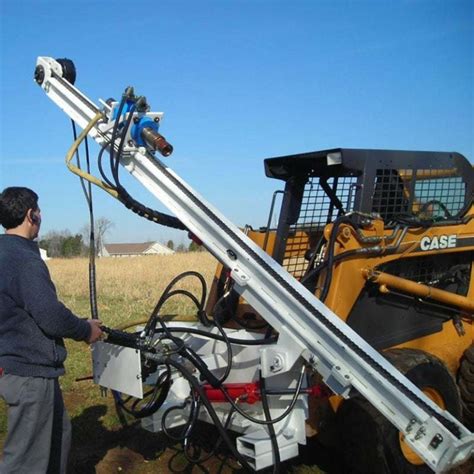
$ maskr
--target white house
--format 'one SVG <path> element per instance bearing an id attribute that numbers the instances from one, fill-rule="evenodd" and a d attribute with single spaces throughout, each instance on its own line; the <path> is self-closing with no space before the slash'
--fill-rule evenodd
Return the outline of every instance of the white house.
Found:
<path id="1" fill-rule="evenodd" d="M 175 253 L 173 250 L 158 242 L 146 242 L 142 243 L 112 243 L 103 245 L 99 252 L 99 257 L 116 257 L 139 256 L 158 254 L 162 255 Z"/>
<path id="2" fill-rule="evenodd" d="M 41 249 L 39 249 L 40 251 L 40 255 L 43 260 L 48 260 L 50 259 L 47 254 L 47 250 L 39 248 Z"/>

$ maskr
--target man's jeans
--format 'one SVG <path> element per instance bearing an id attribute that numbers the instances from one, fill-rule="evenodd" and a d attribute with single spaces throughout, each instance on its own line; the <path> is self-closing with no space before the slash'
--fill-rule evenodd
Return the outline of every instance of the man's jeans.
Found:
<path id="1" fill-rule="evenodd" d="M 4 399 L 7 404 L 8 416 L 8 433 L 4 447 L 3 459 L 0 463 L 0 474 L 46 474 L 66 473 L 67 462 L 71 441 L 71 425 L 65 409 L 58 379 L 49 379 L 38 377 L 23 377 L 5 373 L 0 378 L 0 397 Z"/>

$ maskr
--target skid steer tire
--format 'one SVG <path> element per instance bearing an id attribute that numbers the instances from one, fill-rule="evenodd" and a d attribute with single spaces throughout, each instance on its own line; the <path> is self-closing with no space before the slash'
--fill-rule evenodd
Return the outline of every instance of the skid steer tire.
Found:
<path id="1" fill-rule="evenodd" d="M 462 404 L 463 422 L 468 429 L 474 430 L 474 345 L 471 345 L 465 352 L 461 361 L 460 368 L 458 374 L 458 382 Z"/>
<path id="2" fill-rule="evenodd" d="M 470 362 L 472 370 L 474 370 L 474 345 L 471 345 L 464 353 L 463 358 L 464 360 L 468 360 Z"/>
<path id="3" fill-rule="evenodd" d="M 342 403 L 337 413 L 338 425 L 342 451 L 341 455 L 344 459 L 344 473 L 386 474 L 427 474 L 433 471 L 403 443 L 399 431 L 368 402 L 359 396 Z M 396 349 L 384 353 L 388 360 L 410 379 L 417 386 L 436 402 L 441 405 L 459 419 L 461 415 L 461 403 L 455 380 L 447 368 L 439 359 L 422 351 L 407 349 Z"/>
<path id="4" fill-rule="evenodd" d="M 465 359 L 461 362 L 460 370 L 459 371 L 459 379 L 465 380 L 466 381 L 470 383 L 474 383 L 474 364 L 471 363 Z"/>
<path id="5" fill-rule="evenodd" d="M 461 395 L 461 398 L 463 402 L 474 404 L 474 382 L 466 382 L 465 380 L 461 379 L 460 379 L 458 383 Z"/>

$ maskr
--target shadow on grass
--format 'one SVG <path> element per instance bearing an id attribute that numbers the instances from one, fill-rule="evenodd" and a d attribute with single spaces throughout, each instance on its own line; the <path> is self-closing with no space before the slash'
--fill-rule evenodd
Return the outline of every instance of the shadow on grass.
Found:
<path id="1" fill-rule="evenodd" d="M 104 405 L 97 405 L 86 408 L 82 413 L 71 420 L 72 426 L 72 443 L 68 473 L 81 474 L 95 473 L 97 465 L 104 459 L 109 451 L 118 448 L 127 448 L 138 455 L 140 461 L 158 459 L 168 446 L 167 440 L 163 435 L 147 432 L 136 423 L 117 430 L 110 430 L 105 427 L 101 419 L 107 412 L 108 407 Z M 126 472 L 133 472 L 133 465 L 138 459 L 134 456 L 121 456 L 120 461 L 120 468 Z"/>
<path id="2" fill-rule="evenodd" d="M 193 464 L 186 459 L 180 444 L 159 433 L 153 433 L 143 429 L 137 421 L 117 429 L 109 429 L 104 426 L 102 419 L 110 408 L 106 405 L 96 405 L 85 408 L 80 415 L 71 418 L 72 430 L 72 445 L 70 454 L 68 474 L 92 474 L 98 472 L 102 474 L 120 471 L 126 473 L 140 472 L 195 473 L 217 474 L 222 472 L 229 473 L 240 473 L 244 472 L 233 460 L 229 458 L 227 449 L 223 446 L 217 450 L 216 454 L 204 463 Z M 198 423 L 195 435 L 198 440 L 203 441 L 198 443 L 203 455 L 212 450 L 216 441 L 214 434 L 209 432 L 208 425 Z"/>
<path id="3" fill-rule="evenodd" d="M 215 454 L 203 463 L 194 464 L 187 459 L 183 452 L 181 444 L 171 440 L 161 433 L 152 433 L 143 429 L 138 422 L 116 429 L 109 429 L 103 425 L 102 419 L 106 414 L 109 407 L 105 405 L 96 405 L 85 408 L 79 415 L 72 418 L 72 444 L 68 474 L 90 474 L 97 473 L 104 474 L 121 472 L 126 473 L 164 472 L 178 474 L 229 474 L 240 474 L 246 472 L 229 454 L 228 449 L 223 442 L 216 450 Z M 301 457 L 282 464 L 281 472 L 306 474 L 323 473 L 315 465 L 314 450 L 316 446 L 313 444 L 301 450 Z M 192 436 L 197 458 L 214 450 L 218 437 L 215 429 L 210 430 L 208 424 L 198 422 Z M 324 467 L 325 472 L 332 473 L 340 472 L 327 465 L 327 459 L 318 459 Z M 263 474 L 272 473 L 272 468 L 259 471 Z"/>

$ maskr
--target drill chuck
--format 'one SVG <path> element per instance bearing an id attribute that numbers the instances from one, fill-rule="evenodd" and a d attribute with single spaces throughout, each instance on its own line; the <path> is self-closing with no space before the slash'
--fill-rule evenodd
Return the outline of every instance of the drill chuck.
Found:
<path id="1" fill-rule="evenodd" d="M 142 129 L 141 135 L 143 139 L 150 148 L 161 153 L 162 155 L 166 157 L 172 154 L 173 150 L 173 146 L 159 133 L 151 127 L 146 127 Z"/>

